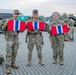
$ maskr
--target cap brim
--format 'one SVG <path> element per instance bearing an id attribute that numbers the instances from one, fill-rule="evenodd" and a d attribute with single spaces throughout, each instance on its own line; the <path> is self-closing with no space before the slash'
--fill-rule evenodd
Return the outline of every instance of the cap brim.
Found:
<path id="1" fill-rule="evenodd" d="M 19 14 L 19 12 L 14 12 L 16 15 L 16 13 Z"/>
<path id="2" fill-rule="evenodd" d="M 32 12 L 35 13 L 39 13 L 37 12 Z"/>

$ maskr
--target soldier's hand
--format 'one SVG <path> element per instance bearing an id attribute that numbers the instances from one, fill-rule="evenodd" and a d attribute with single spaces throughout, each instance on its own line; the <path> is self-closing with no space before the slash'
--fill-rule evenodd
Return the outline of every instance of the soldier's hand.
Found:
<path id="1" fill-rule="evenodd" d="M 27 40 L 24 42 L 27 43 Z"/>
<path id="2" fill-rule="evenodd" d="M 44 45 L 44 42 L 41 43 Z"/>
<path id="3" fill-rule="evenodd" d="M 71 29 L 69 28 L 68 28 L 69 30 Z"/>
<path id="4" fill-rule="evenodd" d="M 25 31 L 20 31 L 22 33 Z"/>

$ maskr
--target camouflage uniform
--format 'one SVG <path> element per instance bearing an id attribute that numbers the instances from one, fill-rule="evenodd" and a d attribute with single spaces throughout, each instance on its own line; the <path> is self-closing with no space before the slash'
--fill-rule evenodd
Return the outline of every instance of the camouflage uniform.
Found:
<path id="1" fill-rule="evenodd" d="M 3 31 L 5 31 L 5 35 L 6 43 L 6 64 L 7 66 L 11 66 L 11 63 L 15 64 L 15 60 L 17 55 L 17 52 L 19 48 L 19 43 L 18 32 L 16 31 L 7 31 L 7 24 L 8 20 L 4 23 L 4 24 L 2 28 Z M 14 20 L 14 18 L 10 18 L 12 19 L 8 19 L 11 20 Z"/>
<path id="2" fill-rule="evenodd" d="M 4 23 L 6 20 L 2 19 L 4 20 L 0 20 L 0 30 L 2 30 L 2 27 Z"/>
<path id="3" fill-rule="evenodd" d="M 32 53 L 34 46 L 35 43 L 36 47 L 39 59 L 43 58 L 42 57 L 42 49 L 43 39 L 42 32 L 40 30 L 36 30 L 34 31 L 27 31 L 26 38 L 28 35 L 28 51 L 29 49 L 28 54 L 28 60 L 31 61 Z M 32 18 L 28 20 L 28 22 L 31 21 L 32 22 L 37 21 L 35 22 L 40 22 L 41 20 L 40 19 L 34 20 L 32 19 L 34 18 Z M 46 30 L 47 31 L 49 27 L 46 23 L 46 28 L 45 26 Z"/>
<path id="4" fill-rule="evenodd" d="M 70 31 L 69 29 L 68 36 L 69 40 L 73 41 L 74 39 L 74 27 L 73 29 L 74 25 L 74 20 L 70 19 L 69 18 L 68 24 Z"/>
<path id="5" fill-rule="evenodd" d="M 56 60 L 57 60 L 59 54 L 59 60 L 62 61 L 63 59 L 63 55 L 64 43 L 64 35 L 62 34 L 51 36 L 51 35 L 50 33 L 51 44 L 53 51 L 53 59 Z M 56 26 L 60 24 L 62 24 L 64 23 L 60 20 L 56 20 L 58 21 L 54 21 L 50 22 L 50 24 L 51 26 L 56 25 Z"/>
<path id="6" fill-rule="evenodd" d="M 42 32 L 38 30 L 34 30 L 36 31 L 27 31 L 28 35 L 28 47 L 29 51 L 28 52 L 28 60 L 31 60 L 33 48 L 35 43 L 36 46 L 39 59 L 43 58 L 42 57 L 42 42 L 41 35 L 39 35 L 43 33 Z M 35 21 L 33 19 L 29 19 L 28 21 L 33 21 L 31 22 Z M 37 19 L 39 20 L 35 20 L 39 22 L 40 21 L 42 20 Z"/>

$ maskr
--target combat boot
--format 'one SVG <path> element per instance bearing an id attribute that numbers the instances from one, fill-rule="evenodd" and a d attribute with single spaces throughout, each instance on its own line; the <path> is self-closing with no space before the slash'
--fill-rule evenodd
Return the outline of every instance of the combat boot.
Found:
<path id="1" fill-rule="evenodd" d="M 6 66 L 6 73 L 9 74 L 10 74 L 11 70 L 9 66 Z"/>
<path id="2" fill-rule="evenodd" d="M 57 60 L 55 59 L 53 59 L 53 64 L 56 64 L 57 62 Z"/>
<path id="3" fill-rule="evenodd" d="M 20 67 L 16 65 L 17 64 L 12 63 L 11 66 L 13 68 L 18 69 Z"/>
<path id="4" fill-rule="evenodd" d="M 64 64 L 63 60 L 60 60 L 60 65 L 64 65 Z"/>
<path id="5" fill-rule="evenodd" d="M 30 66 L 31 65 L 31 61 L 29 60 L 28 59 L 27 66 Z"/>
<path id="6" fill-rule="evenodd" d="M 42 59 L 39 59 L 39 64 L 42 66 L 44 66 L 43 61 Z"/>

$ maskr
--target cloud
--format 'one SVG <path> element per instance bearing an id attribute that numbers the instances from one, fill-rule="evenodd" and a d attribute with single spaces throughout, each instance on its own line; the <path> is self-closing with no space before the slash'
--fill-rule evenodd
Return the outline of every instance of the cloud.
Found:
<path id="1" fill-rule="evenodd" d="M 23 14 L 27 15 L 31 15 L 32 14 L 32 10 L 34 9 L 38 9 L 41 16 L 42 15 L 49 16 L 50 15 L 55 11 L 57 11 L 61 13 L 61 14 L 64 13 L 76 13 L 76 0 L 70 0 L 72 1 L 68 0 L 2 0 L 4 1 L 0 1 L 1 10 L 2 9 L 12 9 L 10 10 L 19 9 Z"/>

